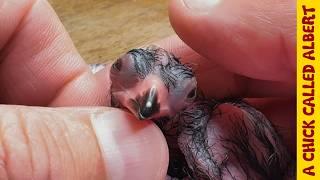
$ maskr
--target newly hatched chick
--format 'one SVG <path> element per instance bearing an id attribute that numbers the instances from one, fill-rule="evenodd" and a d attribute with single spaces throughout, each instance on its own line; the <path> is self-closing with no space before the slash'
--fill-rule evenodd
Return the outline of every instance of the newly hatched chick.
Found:
<path id="1" fill-rule="evenodd" d="M 180 63 L 178 59 L 161 48 L 153 47 L 149 47 L 145 49 L 133 49 L 118 59 L 111 68 L 110 77 L 112 83 L 111 87 L 112 103 L 115 106 L 126 108 L 138 118 L 141 119 L 157 119 L 163 117 L 173 117 L 175 114 L 194 102 L 196 95 L 197 84 L 191 68 Z"/>
<path id="2" fill-rule="evenodd" d="M 229 101 L 221 103 L 205 99 L 197 95 L 197 83 L 191 67 L 182 64 L 175 56 L 160 48 L 152 46 L 144 49 L 133 49 L 118 59 L 113 65 L 110 71 L 112 106 L 126 109 L 141 120 L 146 119 L 154 120 L 166 137 L 169 149 L 169 158 L 168 179 L 281 179 L 288 178 L 290 168 L 291 158 L 277 133 L 263 114 L 242 101 Z"/>

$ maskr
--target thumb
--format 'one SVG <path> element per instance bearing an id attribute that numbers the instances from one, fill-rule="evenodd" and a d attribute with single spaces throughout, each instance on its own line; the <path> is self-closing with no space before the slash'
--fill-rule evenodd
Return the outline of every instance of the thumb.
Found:
<path id="1" fill-rule="evenodd" d="M 170 21 L 173 27 L 182 40 L 193 49 L 203 56 L 220 65 L 229 71 L 255 79 L 277 81 L 295 82 L 295 19 L 295 7 L 296 5 L 294 0 L 285 1 L 271 0 L 258 0 L 256 1 L 244 0 L 171 0 L 169 8 Z"/>
<path id="2" fill-rule="evenodd" d="M 162 179 L 165 177 L 168 160 L 168 152 L 165 140 L 160 131 L 156 126 L 149 122 L 143 121 L 138 121 L 128 114 L 119 110 L 108 108 L 49 108 L 14 106 L 0 106 L 0 179 Z"/>

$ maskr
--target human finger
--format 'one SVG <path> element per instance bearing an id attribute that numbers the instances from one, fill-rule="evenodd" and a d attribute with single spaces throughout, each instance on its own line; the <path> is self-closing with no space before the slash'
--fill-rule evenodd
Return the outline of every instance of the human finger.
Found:
<path id="1" fill-rule="evenodd" d="M 295 38 L 295 12 L 296 6 L 295 1 L 270 1 L 260 0 L 256 1 L 242 0 L 225 0 L 221 1 L 215 0 L 171 0 L 169 8 L 170 19 L 173 27 L 179 36 L 185 43 L 204 57 L 230 71 L 248 77 L 263 80 L 288 82 L 294 84 L 295 82 L 296 57 L 295 49 L 296 45 Z"/>
<path id="2" fill-rule="evenodd" d="M 0 140 L 0 161 L 2 165 L 0 168 L 0 179 L 116 179 L 163 179 L 166 174 L 166 170 L 168 162 L 168 152 L 165 140 L 159 129 L 154 125 L 146 121 L 136 121 L 131 115 L 119 110 L 108 108 L 46 108 L 2 105 L 0 108 L 0 123 L 1 127 Z"/>
<path id="3" fill-rule="evenodd" d="M 104 105 L 107 101 L 107 89 L 109 84 L 108 79 L 100 81 L 94 76 L 75 48 L 68 34 L 52 8 L 47 1 L 41 0 L 0 0 L 0 7 L 1 11 L 0 23 L 4 24 L 0 30 L 0 103 L 9 104 L 37 105 L 42 106 L 50 105 L 54 106 L 65 105 Z"/>

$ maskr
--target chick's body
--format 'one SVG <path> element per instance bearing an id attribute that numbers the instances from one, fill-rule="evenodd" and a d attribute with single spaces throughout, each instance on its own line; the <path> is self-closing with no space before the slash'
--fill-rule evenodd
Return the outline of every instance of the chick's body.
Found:
<path id="1" fill-rule="evenodd" d="M 168 143 L 170 159 L 168 171 L 168 179 L 283 179 L 287 178 L 290 170 L 291 158 L 277 133 L 271 124 L 263 114 L 241 100 L 219 103 L 200 97 L 197 93 L 197 81 L 191 68 L 181 63 L 175 56 L 160 48 L 152 46 L 142 49 L 133 49 L 118 59 L 113 65 L 110 71 L 112 104 L 116 107 L 126 109 L 140 119 L 150 119 L 155 121 L 165 135 Z"/>

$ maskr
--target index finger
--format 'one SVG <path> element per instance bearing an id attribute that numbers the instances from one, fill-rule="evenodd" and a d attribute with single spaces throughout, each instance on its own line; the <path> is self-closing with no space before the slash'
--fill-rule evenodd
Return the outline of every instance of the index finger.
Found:
<path id="1" fill-rule="evenodd" d="M 103 79 L 98 80 L 90 71 L 87 65 L 80 56 L 73 44 L 68 34 L 65 30 L 62 24 L 48 2 L 44 0 L 0 0 L 0 22 L 1 26 L 0 31 L 0 103 L 11 104 L 36 105 L 42 106 L 49 105 L 59 106 L 76 105 L 102 105 L 107 103 L 108 83 L 107 79 Z"/>
<path id="2" fill-rule="evenodd" d="M 255 0 L 257 1 L 243 0 L 205 1 L 202 4 L 197 1 L 187 0 L 171 0 L 169 10 L 170 20 L 173 27 L 179 36 L 185 43 L 203 56 L 215 63 L 232 72 L 248 77 L 261 80 L 272 81 L 279 81 L 289 83 L 295 83 L 296 67 L 296 39 L 295 35 L 296 29 L 296 4 L 294 0 L 281 1 L 273 0 Z"/>

